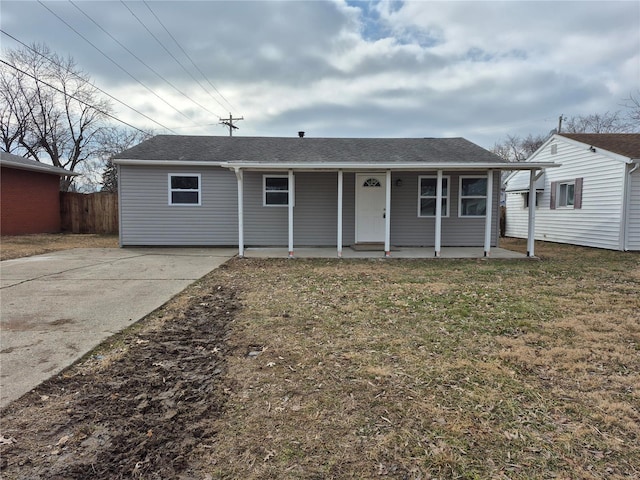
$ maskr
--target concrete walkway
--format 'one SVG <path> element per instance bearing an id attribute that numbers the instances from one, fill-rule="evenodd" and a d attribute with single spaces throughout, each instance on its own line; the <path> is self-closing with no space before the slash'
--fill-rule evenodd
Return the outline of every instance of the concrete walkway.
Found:
<path id="1" fill-rule="evenodd" d="M 75 249 L 0 262 L 0 408 L 4 407 L 48 378 L 61 371 L 112 335 L 134 323 L 166 302 L 189 285 L 226 261 L 237 253 L 237 249 L 207 248 L 127 248 L 123 249 Z"/>

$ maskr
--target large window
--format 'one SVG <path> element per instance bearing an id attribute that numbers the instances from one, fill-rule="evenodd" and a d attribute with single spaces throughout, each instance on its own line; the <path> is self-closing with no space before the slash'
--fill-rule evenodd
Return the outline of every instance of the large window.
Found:
<path id="1" fill-rule="evenodd" d="M 201 179 L 200 174 L 169 174 L 169 205 L 201 205 Z"/>
<path id="2" fill-rule="evenodd" d="M 434 217 L 436 213 L 437 176 L 419 176 L 418 186 L 419 190 L 418 195 L 418 217 Z M 442 197 L 441 202 L 442 208 L 441 213 L 443 217 L 447 217 L 449 214 L 449 177 L 442 177 Z"/>
<path id="3" fill-rule="evenodd" d="M 487 177 L 471 176 L 464 176 L 460 178 L 460 201 L 459 216 L 486 216 L 487 185 Z"/>
<path id="4" fill-rule="evenodd" d="M 264 195 L 263 206 L 288 206 L 289 188 L 288 176 L 264 175 L 263 177 Z"/>

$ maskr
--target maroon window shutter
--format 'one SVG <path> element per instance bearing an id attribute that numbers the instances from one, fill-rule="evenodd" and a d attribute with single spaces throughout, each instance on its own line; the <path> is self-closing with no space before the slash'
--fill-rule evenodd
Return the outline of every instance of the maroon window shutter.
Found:
<path id="1" fill-rule="evenodd" d="M 557 186 L 557 182 L 551 182 L 550 191 L 550 209 L 556 209 L 556 198 Z"/>
<path id="2" fill-rule="evenodd" d="M 574 209 L 581 209 L 582 207 L 582 199 L 583 183 L 583 179 L 582 177 L 580 178 L 576 178 L 575 180 L 574 193 Z"/>

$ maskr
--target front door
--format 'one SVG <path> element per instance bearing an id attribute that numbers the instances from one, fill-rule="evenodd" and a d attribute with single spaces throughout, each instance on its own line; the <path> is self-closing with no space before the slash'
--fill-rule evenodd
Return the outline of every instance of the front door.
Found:
<path id="1" fill-rule="evenodd" d="M 385 182 L 386 178 L 384 173 L 367 174 L 365 173 L 356 173 L 356 243 L 371 242 L 384 242 L 385 238 L 385 219 L 386 191 Z"/>

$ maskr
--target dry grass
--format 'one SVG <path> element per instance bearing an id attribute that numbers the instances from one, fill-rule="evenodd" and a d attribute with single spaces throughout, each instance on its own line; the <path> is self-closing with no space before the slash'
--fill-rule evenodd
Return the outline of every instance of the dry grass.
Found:
<path id="1" fill-rule="evenodd" d="M 32 235 L 10 236 L 4 236 L 0 237 L 0 260 L 5 260 L 76 248 L 118 248 L 118 235 L 78 234 L 34 234 Z"/>
<path id="2" fill-rule="evenodd" d="M 232 326 L 230 338 L 235 353 L 229 360 L 226 412 L 215 425 L 219 434 L 203 460 L 215 478 L 439 478 L 443 479 L 638 478 L 640 470 L 640 256 L 634 254 L 539 243 L 536 251 L 543 261 L 334 260 L 236 260 L 215 275 L 241 289 L 243 308 Z M 524 242 L 507 239 L 508 248 L 524 249 Z"/>

